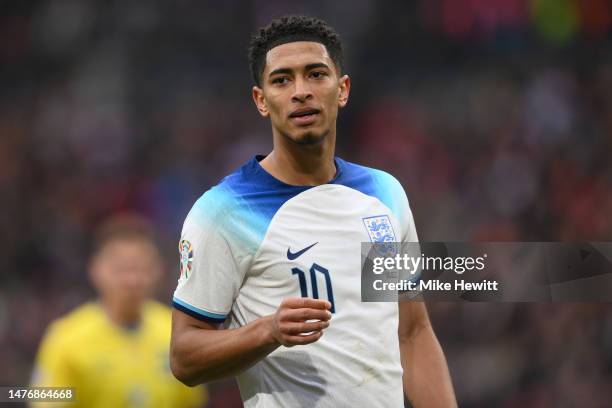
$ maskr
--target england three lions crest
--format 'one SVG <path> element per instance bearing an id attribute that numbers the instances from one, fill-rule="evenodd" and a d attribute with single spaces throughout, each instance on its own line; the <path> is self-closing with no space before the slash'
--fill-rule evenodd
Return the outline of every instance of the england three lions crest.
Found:
<path id="1" fill-rule="evenodd" d="M 397 240 L 390 220 L 387 215 L 379 215 L 370 217 L 363 218 L 363 221 L 369 236 L 371 242 L 375 244 L 374 247 L 378 253 L 384 256 L 392 256 L 397 252 L 396 245 Z"/>

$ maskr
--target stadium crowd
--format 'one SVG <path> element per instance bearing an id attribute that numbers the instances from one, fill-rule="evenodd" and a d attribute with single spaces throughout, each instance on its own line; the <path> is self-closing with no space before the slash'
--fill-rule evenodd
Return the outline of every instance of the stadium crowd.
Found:
<path id="1" fill-rule="evenodd" d="M 525 0 L 466 1 L 458 10 L 453 1 L 377 2 L 370 0 L 286 4 L 279 1 L 182 1 L 172 6 L 142 1 L 43 0 L 0 5 L 0 248 L 0 385 L 27 385 L 37 347 L 47 323 L 93 295 L 85 272 L 92 228 L 108 215 L 131 209 L 153 219 L 166 249 L 167 275 L 158 297 L 168 302 L 178 277 L 177 244 L 183 218 L 197 197 L 249 157 L 272 149 L 268 123 L 260 119 L 251 101 L 246 49 L 251 30 L 276 15 L 291 13 L 313 14 L 328 20 L 343 36 L 352 89 L 351 100 L 339 118 L 338 153 L 342 158 L 390 171 L 407 189 L 421 241 L 612 241 L 612 6 L 602 0 L 529 1 Z M 598 407 L 607 405 L 612 379 L 612 307 L 605 303 L 498 304 L 436 303 L 429 305 L 432 321 L 447 357 L 460 406 Z M 211 406 L 230 400 L 239 403 L 235 388 L 228 382 L 211 387 Z"/>

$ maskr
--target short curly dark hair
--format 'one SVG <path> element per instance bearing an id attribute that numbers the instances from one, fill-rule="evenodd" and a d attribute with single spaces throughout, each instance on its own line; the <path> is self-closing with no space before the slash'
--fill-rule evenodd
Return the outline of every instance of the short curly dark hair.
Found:
<path id="1" fill-rule="evenodd" d="M 330 57 L 336 66 L 339 73 L 342 73 L 343 59 L 342 44 L 339 36 L 332 27 L 322 20 L 317 18 L 302 16 L 285 16 L 274 20 L 267 26 L 260 29 L 251 39 L 249 50 L 249 62 L 252 76 L 257 85 L 261 87 L 261 79 L 265 66 L 267 52 L 271 49 L 279 45 L 291 42 L 302 41 L 312 41 L 320 43 L 325 46 Z"/>

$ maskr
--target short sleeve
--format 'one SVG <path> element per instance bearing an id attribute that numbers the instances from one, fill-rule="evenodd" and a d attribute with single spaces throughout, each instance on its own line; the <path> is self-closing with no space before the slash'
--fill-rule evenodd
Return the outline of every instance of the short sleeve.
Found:
<path id="1" fill-rule="evenodd" d="M 234 256 L 234 251 L 224 232 L 222 216 L 204 203 L 198 202 L 188 215 L 184 224 L 179 244 L 181 274 L 173 298 L 173 306 L 178 309 L 198 319 L 220 323 L 224 321 L 229 313 L 242 283 L 243 275 Z"/>
<path id="2" fill-rule="evenodd" d="M 64 340 L 65 337 L 60 323 L 56 322 L 49 326 L 41 342 L 36 359 L 32 375 L 31 382 L 31 387 L 70 387 L 79 388 L 78 376 L 72 365 L 71 355 L 69 346 Z M 40 408 L 44 407 L 57 406 L 57 404 L 51 403 L 31 403 L 32 407 Z M 74 406 L 75 404 L 70 403 L 65 406 Z"/>
<path id="3" fill-rule="evenodd" d="M 405 190 L 397 180 L 393 178 L 395 205 L 394 203 L 396 217 L 398 218 L 401 228 L 401 239 L 403 251 L 411 258 L 418 258 L 422 255 L 414 219 Z M 421 278 L 421 268 L 415 271 L 403 271 L 402 278 L 413 282 L 418 282 Z M 421 289 L 412 289 L 414 290 L 400 291 L 400 300 L 409 300 L 413 299 L 421 293 Z"/>
<path id="4" fill-rule="evenodd" d="M 407 196 L 400 182 L 390 174 L 381 170 L 370 169 L 370 173 L 373 179 L 375 188 L 373 195 L 389 208 L 399 223 L 401 231 L 400 236 L 395 238 L 400 242 L 418 242 L 418 238 L 412 213 Z"/>
<path id="5" fill-rule="evenodd" d="M 48 329 L 43 338 L 38 352 L 32 377 L 32 386 L 72 386 L 74 382 L 74 377 L 70 368 L 69 356 L 63 342 L 61 330 L 57 323 L 53 323 Z"/>
<path id="6" fill-rule="evenodd" d="M 400 191 L 398 195 L 400 200 L 402 201 L 399 207 L 400 209 L 398 216 L 402 229 L 402 242 L 418 242 L 418 236 L 412 211 L 411 210 L 407 196 L 404 190 L 400 185 L 399 187 Z"/>

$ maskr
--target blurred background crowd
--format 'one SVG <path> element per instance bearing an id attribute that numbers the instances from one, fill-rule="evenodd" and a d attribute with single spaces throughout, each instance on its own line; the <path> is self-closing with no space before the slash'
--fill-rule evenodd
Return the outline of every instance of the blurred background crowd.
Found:
<path id="1" fill-rule="evenodd" d="M 259 117 L 253 106 L 246 51 L 251 32 L 282 14 L 310 14 L 326 19 L 343 36 L 347 72 L 352 78 L 351 98 L 338 123 L 338 156 L 389 171 L 401 181 L 408 193 L 421 241 L 612 241 L 612 2 L 604 0 L 429 0 L 411 2 L 362 0 L 287 2 L 277 0 L 148 2 L 142 1 L 40 0 L 1 3 L 0 24 L 0 385 L 27 385 L 38 343 L 48 323 L 93 295 L 85 271 L 92 230 L 105 216 L 134 209 L 155 221 L 166 254 L 167 273 L 158 298 L 168 303 L 178 277 L 177 244 L 183 219 L 193 202 L 219 179 L 255 154 L 265 154 L 272 148 L 269 123 Z M 607 304 L 434 304 L 429 305 L 432 320 L 447 357 L 461 407 L 574 407 L 609 406 L 612 383 L 612 307 Z M 232 381 L 211 385 L 211 407 L 240 404 Z"/>

